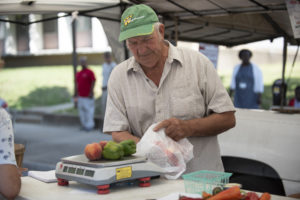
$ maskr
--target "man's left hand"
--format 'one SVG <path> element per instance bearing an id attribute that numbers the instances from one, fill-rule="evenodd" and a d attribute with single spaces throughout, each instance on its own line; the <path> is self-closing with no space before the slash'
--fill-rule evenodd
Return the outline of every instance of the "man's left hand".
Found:
<path id="1" fill-rule="evenodd" d="M 189 126 L 187 125 L 187 121 L 182 120 L 175 118 L 170 118 L 159 123 L 153 130 L 154 131 L 158 131 L 163 128 L 165 128 L 165 134 L 174 140 L 177 141 L 184 138 L 188 136 L 189 130 Z"/>

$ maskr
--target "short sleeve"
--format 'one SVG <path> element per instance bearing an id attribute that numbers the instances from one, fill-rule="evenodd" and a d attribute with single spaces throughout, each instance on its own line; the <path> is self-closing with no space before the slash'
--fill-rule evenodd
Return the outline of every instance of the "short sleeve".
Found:
<path id="1" fill-rule="evenodd" d="M 93 71 L 91 71 L 91 77 L 92 81 L 95 81 L 96 79 L 95 75 Z"/>
<path id="2" fill-rule="evenodd" d="M 124 84 L 121 78 L 118 70 L 114 70 L 112 73 L 108 82 L 108 95 L 106 109 L 104 122 L 103 131 L 105 133 L 117 131 L 130 131 L 129 124 L 127 117 L 126 112 L 125 102 L 122 95 L 122 87 L 119 86 L 120 83 Z"/>
<path id="3" fill-rule="evenodd" d="M 211 62 L 207 62 L 205 68 L 206 66 L 206 83 L 205 88 L 206 86 L 205 93 L 205 99 L 207 107 L 207 111 L 206 112 L 208 115 L 214 112 L 215 113 L 221 113 L 231 111 L 235 111 L 232 101 L 229 96 L 228 92 L 227 91 L 223 85 L 216 71 Z"/>
<path id="4" fill-rule="evenodd" d="M 11 164 L 16 165 L 15 155 L 14 150 L 14 140 L 12 124 L 9 114 L 3 109 L 1 107 L 0 112 L 0 164 Z"/>
<path id="5" fill-rule="evenodd" d="M 253 64 L 254 68 L 254 74 L 255 78 L 254 91 L 258 93 L 263 93 L 264 91 L 263 73 L 262 72 L 260 68 L 256 65 Z"/>
<path id="6" fill-rule="evenodd" d="M 235 79 L 236 81 L 236 76 L 240 66 L 238 65 L 234 67 L 233 72 L 231 78 L 230 89 L 235 90 L 236 88 L 236 84 Z"/>

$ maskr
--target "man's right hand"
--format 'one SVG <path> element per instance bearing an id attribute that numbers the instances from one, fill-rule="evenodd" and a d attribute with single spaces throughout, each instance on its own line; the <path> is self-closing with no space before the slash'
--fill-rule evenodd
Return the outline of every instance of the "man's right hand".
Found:
<path id="1" fill-rule="evenodd" d="M 171 118 L 161 122 L 155 127 L 154 127 L 153 131 L 159 131 L 159 130 L 164 128 L 165 130 L 165 134 L 171 138 L 176 141 L 178 141 L 186 137 L 190 136 L 191 130 L 189 130 L 189 125 L 188 127 L 187 121 L 178 119 L 176 118 Z"/>

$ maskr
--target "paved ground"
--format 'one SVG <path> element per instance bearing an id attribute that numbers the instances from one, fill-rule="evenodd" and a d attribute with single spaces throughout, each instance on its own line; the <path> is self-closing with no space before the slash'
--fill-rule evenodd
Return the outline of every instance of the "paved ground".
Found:
<path id="1" fill-rule="evenodd" d="M 100 130 L 96 130 L 89 132 L 80 131 L 79 126 L 60 126 L 39 124 L 21 123 L 15 123 L 14 127 L 15 129 L 15 143 L 20 143 L 24 144 L 26 149 L 23 160 L 23 166 L 31 170 L 48 170 L 55 169 L 56 164 L 60 159 L 60 158 L 73 155 L 82 154 L 84 150 L 85 145 L 92 142 L 98 142 L 101 140 L 111 140 L 111 136 L 101 133 Z"/>

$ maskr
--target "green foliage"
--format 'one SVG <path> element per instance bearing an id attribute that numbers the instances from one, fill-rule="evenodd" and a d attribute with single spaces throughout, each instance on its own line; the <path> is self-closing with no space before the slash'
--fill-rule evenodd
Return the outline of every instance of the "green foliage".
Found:
<path id="1" fill-rule="evenodd" d="M 15 105 L 15 107 L 20 108 L 24 108 L 32 106 L 32 105 L 37 106 L 54 105 L 59 104 L 63 102 L 67 102 L 71 99 L 71 95 L 66 87 L 52 86 L 54 87 L 40 87 L 35 89 L 25 96 L 20 97 Z"/>

